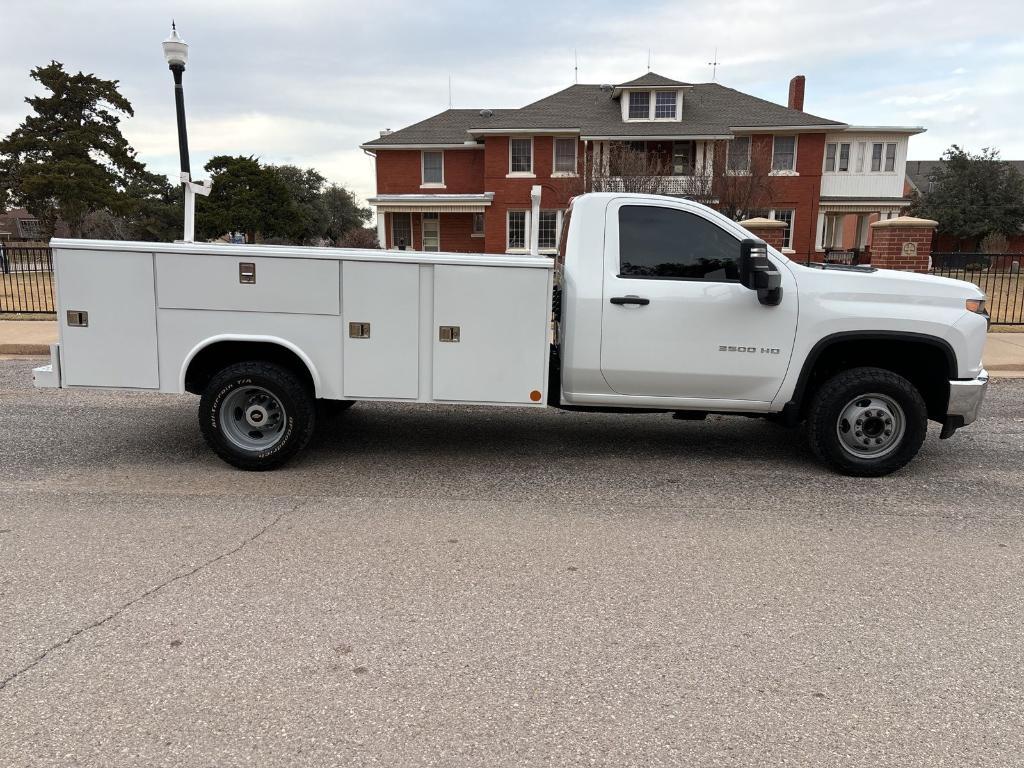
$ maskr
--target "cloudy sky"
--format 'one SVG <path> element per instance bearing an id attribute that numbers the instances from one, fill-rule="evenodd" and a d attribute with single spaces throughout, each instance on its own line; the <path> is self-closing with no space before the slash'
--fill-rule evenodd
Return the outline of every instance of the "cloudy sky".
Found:
<path id="1" fill-rule="evenodd" d="M 578 57 L 580 83 L 623 82 L 646 72 L 649 50 L 654 72 L 695 83 L 711 80 L 711 62 L 717 45 L 719 83 L 785 104 L 788 79 L 797 72 L 807 75 L 807 112 L 855 124 L 924 125 L 929 131 L 910 140 L 910 159 L 931 159 L 953 142 L 971 148 L 997 146 L 1007 159 L 1024 159 L 1024 3 L 1019 0 L 867 0 L 841 4 L 825 0 L 720 0 L 702 3 L 648 0 L 568 2 L 520 0 L 514 4 L 439 0 L 291 0 L 285 3 L 262 0 L 33 0 L 0 0 L 0 136 L 9 133 L 27 114 L 23 98 L 35 90 L 27 72 L 54 59 L 68 67 L 119 80 L 136 113 L 123 123 L 125 134 L 152 170 L 176 174 L 177 162 L 172 86 L 160 49 L 173 15 L 190 49 L 185 91 L 194 171 L 214 154 L 254 154 L 267 161 L 312 166 L 366 198 L 374 189 L 373 162 L 358 147 L 384 128 L 397 129 L 447 108 L 451 76 L 454 107 L 518 107 L 572 84 L 574 49 Z"/>

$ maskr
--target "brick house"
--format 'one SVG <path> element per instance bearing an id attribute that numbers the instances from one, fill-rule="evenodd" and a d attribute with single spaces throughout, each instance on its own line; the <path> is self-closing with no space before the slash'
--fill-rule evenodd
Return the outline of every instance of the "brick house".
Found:
<path id="1" fill-rule="evenodd" d="M 377 193 L 369 202 L 376 208 L 379 239 L 387 248 L 497 253 L 554 252 L 568 199 L 588 188 L 625 191 L 636 189 L 637 172 L 616 168 L 616 150 L 625 147 L 650 159 L 658 192 L 692 197 L 696 179 L 706 190 L 708 203 L 717 205 L 732 180 L 762 177 L 758 206 L 738 212 L 745 216 L 765 216 L 786 222 L 784 246 L 796 258 L 820 258 L 825 248 L 843 248 L 845 233 L 857 249 L 869 245 L 871 220 L 895 217 L 909 202 L 903 194 L 908 138 L 923 128 L 854 126 L 803 112 L 804 76 L 792 78 L 786 107 L 714 83 L 690 84 L 651 73 L 618 85 L 574 85 L 520 109 L 451 109 L 361 145 L 376 160 Z"/>

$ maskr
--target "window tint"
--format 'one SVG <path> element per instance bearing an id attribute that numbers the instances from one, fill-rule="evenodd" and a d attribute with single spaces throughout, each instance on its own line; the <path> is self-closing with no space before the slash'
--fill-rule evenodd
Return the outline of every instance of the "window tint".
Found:
<path id="1" fill-rule="evenodd" d="M 715 224 L 688 212 L 664 207 L 629 205 L 619 209 L 619 221 L 620 277 L 701 279 L 715 281 L 738 280 L 739 240 Z"/>

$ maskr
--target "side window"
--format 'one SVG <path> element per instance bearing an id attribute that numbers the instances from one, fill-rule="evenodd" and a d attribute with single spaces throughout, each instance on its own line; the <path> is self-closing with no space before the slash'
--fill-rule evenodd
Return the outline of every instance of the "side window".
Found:
<path id="1" fill-rule="evenodd" d="M 691 213 L 667 207 L 628 205 L 619 208 L 619 276 L 625 278 L 671 279 L 695 279 L 721 282 L 738 280 L 739 240 L 715 224 Z"/>

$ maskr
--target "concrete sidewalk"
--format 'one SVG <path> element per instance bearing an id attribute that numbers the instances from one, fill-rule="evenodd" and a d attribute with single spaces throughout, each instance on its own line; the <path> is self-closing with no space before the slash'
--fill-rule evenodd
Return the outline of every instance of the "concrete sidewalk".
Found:
<path id="1" fill-rule="evenodd" d="M 57 342 L 57 321 L 44 321 L 0 320 L 0 355 L 48 355 L 49 344 Z M 993 375 L 1002 378 L 1024 378 L 1024 333 L 989 333 L 984 356 L 986 367 Z"/>

